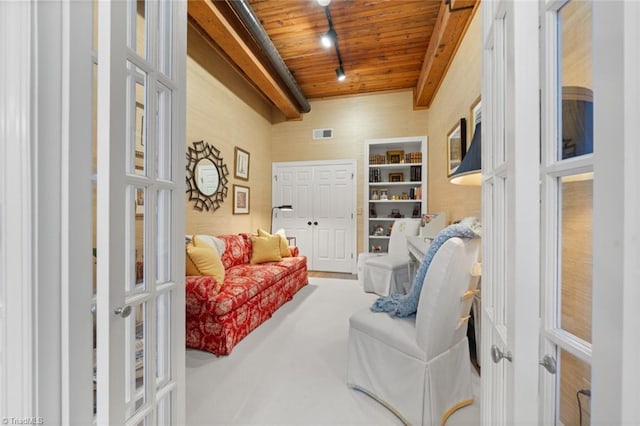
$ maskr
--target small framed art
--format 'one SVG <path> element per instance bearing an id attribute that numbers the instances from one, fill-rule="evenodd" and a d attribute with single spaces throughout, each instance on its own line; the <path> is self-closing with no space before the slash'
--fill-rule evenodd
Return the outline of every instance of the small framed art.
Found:
<path id="1" fill-rule="evenodd" d="M 455 124 L 447 134 L 447 170 L 448 176 L 451 176 L 459 166 L 466 152 L 466 138 L 467 124 L 465 118 L 461 118 L 459 122 Z"/>
<path id="2" fill-rule="evenodd" d="M 249 167 L 250 153 L 238 147 L 235 147 L 235 158 L 234 177 L 243 180 L 249 180 Z"/>
<path id="3" fill-rule="evenodd" d="M 250 188 L 245 186 L 237 185 L 233 185 L 233 214 L 249 214 L 250 194 Z"/>

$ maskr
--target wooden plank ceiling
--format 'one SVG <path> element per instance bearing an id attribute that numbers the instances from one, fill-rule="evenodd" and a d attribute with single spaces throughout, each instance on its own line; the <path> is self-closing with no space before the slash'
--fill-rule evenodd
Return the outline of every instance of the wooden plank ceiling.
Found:
<path id="1" fill-rule="evenodd" d="M 338 59 L 334 48 L 327 49 L 321 46 L 318 38 L 329 29 L 325 11 L 315 0 L 244 0 L 250 6 L 306 98 L 314 99 L 407 89 L 414 89 L 414 108 L 428 108 L 431 103 L 478 5 L 480 0 L 451 0 L 452 9 L 470 7 L 463 10 L 451 12 L 443 0 L 332 0 L 329 7 L 347 79 L 339 83 L 336 77 Z M 190 0 L 188 8 L 190 22 L 208 39 L 289 119 L 300 119 L 304 110 L 269 61 L 266 54 L 230 5 L 230 0 Z"/>

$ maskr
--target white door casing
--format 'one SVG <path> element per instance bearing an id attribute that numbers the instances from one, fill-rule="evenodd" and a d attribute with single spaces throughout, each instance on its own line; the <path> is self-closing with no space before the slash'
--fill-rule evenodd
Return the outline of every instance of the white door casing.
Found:
<path id="1" fill-rule="evenodd" d="M 482 147 L 483 180 L 482 191 L 483 246 L 482 319 L 482 398 L 481 415 L 483 424 L 537 424 L 537 416 L 539 261 L 539 194 L 538 175 L 539 144 L 538 57 L 530 52 L 538 52 L 538 4 L 534 2 L 499 2 L 482 2 L 483 14 L 483 75 L 482 106 L 483 110 Z M 491 355 L 492 345 L 506 356 L 494 363 Z"/>
<path id="2" fill-rule="evenodd" d="M 355 273 L 356 231 L 355 160 L 327 160 L 329 161 L 277 163 L 273 164 L 273 206 L 292 204 L 293 212 L 274 212 L 273 229 L 284 228 L 288 236 L 295 236 L 301 254 L 308 256 L 308 266 L 311 270 Z"/>
<path id="3" fill-rule="evenodd" d="M 98 2 L 98 41 L 97 248 L 97 424 L 137 424 L 142 421 L 152 424 L 184 424 L 184 251 L 182 247 L 184 232 L 184 187 L 186 27 L 186 2 L 138 2 Z M 143 121 L 137 121 L 138 103 L 142 103 Z M 140 148 L 142 159 L 137 155 Z"/>

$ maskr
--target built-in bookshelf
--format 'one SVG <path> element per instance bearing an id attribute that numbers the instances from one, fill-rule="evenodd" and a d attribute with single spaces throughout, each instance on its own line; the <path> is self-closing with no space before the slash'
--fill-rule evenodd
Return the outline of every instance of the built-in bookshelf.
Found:
<path id="1" fill-rule="evenodd" d="M 427 211 L 426 200 L 426 191 L 427 137 L 423 136 L 411 137 L 376 139 L 367 140 L 365 144 L 364 173 L 365 178 L 364 189 L 364 246 L 368 252 L 386 252 L 388 247 L 389 234 L 394 221 L 403 218 L 418 218 Z"/>

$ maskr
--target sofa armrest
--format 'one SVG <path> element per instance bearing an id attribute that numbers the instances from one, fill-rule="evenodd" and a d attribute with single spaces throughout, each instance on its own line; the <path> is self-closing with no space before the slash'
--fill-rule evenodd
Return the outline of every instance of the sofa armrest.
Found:
<path id="1" fill-rule="evenodd" d="M 292 257 L 296 257 L 299 256 L 299 248 L 296 246 L 289 246 L 289 249 Z"/>
<path id="2" fill-rule="evenodd" d="M 202 311 L 207 309 L 208 305 L 211 304 L 219 293 L 220 286 L 214 278 L 210 276 L 185 276 L 185 285 L 186 311 L 187 315 L 199 315 Z"/>

